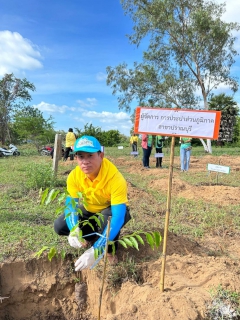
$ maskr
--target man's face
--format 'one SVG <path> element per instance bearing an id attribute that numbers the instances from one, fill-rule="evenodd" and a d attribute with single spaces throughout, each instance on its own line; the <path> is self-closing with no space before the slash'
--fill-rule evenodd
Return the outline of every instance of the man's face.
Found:
<path id="1" fill-rule="evenodd" d="M 101 152 L 90 153 L 86 152 L 77 152 L 76 157 L 77 155 L 77 158 L 78 164 L 82 171 L 91 178 L 96 178 L 99 172 L 104 154 Z"/>

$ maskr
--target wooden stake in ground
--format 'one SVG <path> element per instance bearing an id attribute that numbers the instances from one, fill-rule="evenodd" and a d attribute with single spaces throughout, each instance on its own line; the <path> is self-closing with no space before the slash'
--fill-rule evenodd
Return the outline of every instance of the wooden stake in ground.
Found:
<path id="1" fill-rule="evenodd" d="M 101 308 L 102 297 L 104 285 L 106 270 L 107 261 L 108 247 L 108 242 L 110 230 L 110 225 L 111 217 L 108 217 L 108 221 L 107 228 L 106 237 L 107 239 L 105 247 L 104 261 L 104 265 L 102 281 L 102 285 L 100 290 L 99 303 L 98 316 L 98 320 L 100 320 Z"/>
<path id="2" fill-rule="evenodd" d="M 164 290 L 164 283 L 165 269 L 166 259 L 167 243 L 168 233 L 169 219 L 171 208 L 171 199 L 172 183 L 173 171 L 174 157 L 174 153 L 175 137 L 172 137 L 171 145 L 170 158 L 169 176 L 168 185 L 167 202 L 167 206 L 165 220 L 165 221 L 163 244 L 163 245 L 162 266 L 160 284 L 160 291 L 163 292 Z"/>
<path id="3" fill-rule="evenodd" d="M 57 175 L 58 167 L 58 161 L 61 159 L 62 155 L 62 138 L 61 134 L 56 134 L 55 137 L 54 149 L 53 162 L 53 173 L 55 177 Z"/>

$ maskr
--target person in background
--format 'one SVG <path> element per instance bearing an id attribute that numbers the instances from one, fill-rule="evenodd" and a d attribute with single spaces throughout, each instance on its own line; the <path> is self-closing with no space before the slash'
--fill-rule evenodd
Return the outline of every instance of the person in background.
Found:
<path id="1" fill-rule="evenodd" d="M 151 154 L 153 142 L 152 135 L 142 134 L 142 142 L 141 144 L 143 152 L 143 164 L 144 168 L 150 168 L 149 163 L 149 159 Z"/>
<path id="2" fill-rule="evenodd" d="M 155 143 L 156 153 L 162 153 L 163 143 L 163 137 L 159 135 L 157 135 L 155 139 Z M 156 157 L 156 167 L 158 168 L 162 168 L 162 157 Z"/>
<path id="3" fill-rule="evenodd" d="M 83 136 L 76 140 L 74 146 L 74 151 L 76 155 L 78 166 L 71 171 L 67 179 L 67 190 L 69 195 L 66 199 L 66 207 L 63 214 L 54 221 L 54 231 L 59 235 L 68 236 L 68 241 L 71 246 L 77 248 L 89 248 L 79 258 L 75 264 L 75 271 L 79 271 L 84 269 L 93 267 L 96 263 L 94 255 L 94 250 L 104 251 L 106 240 L 108 217 L 111 217 L 109 240 L 114 241 L 118 239 L 121 229 L 131 218 L 129 204 L 127 196 L 127 182 L 114 164 L 104 157 L 100 143 L 94 136 Z M 113 249 L 112 245 L 109 245 L 107 255 L 109 263 L 113 264 L 117 263 L 117 256 L 112 254 Z M 83 222 L 89 219 L 94 229 L 88 224 Z M 94 220 L 95 217 L 99 217 L 99 221 Z M 78 206 L 72 205 L 73 200 Z M 117 250 L 117 241 L 114 246 Z M 82 214 L 78 213 L 79 208 Z M 80 229 L 82 234 L 80 238 Z M 80 194 L 83 195 L 81 199 Z M 102 218 L 98 216 L 101 214 Z M 96 222 L 100 222 L 100 225 Z M 101 236 L 95 234 L 101 234 Z"/>
<path id="4" fill-rule="evenodd" d="M 137 152 L 138 146 L 138 136 L 135 135 L 137 134 L 133 134 L 130 138 L 130 146 L 132 147 L 132 151 L 135 152 Z M 135 158 L 137 155 L 134 155 Z"/>
<path id="5" fill-rule="evenodd" d="M 192 146 L 191 145 L 192 138 L 190 137 L 180 137 L 180 144 L 181 142 L 180 149 L 180 157 L 181 167 L 181 171 L 184 172 L 189 170 L 190 158 Z"/>
<path id="6" fill-rule="evenodd" d="M 68 158 L 69 154 L 72 149 L 71 149 L 73 146 L 76 140 L 76 136 L 73 132 L 73 129 L 71 128 L 70 127 L 66 136 L 65 145 L 65 150 L 63 162 L 64 160 L 65 162 Z"/>

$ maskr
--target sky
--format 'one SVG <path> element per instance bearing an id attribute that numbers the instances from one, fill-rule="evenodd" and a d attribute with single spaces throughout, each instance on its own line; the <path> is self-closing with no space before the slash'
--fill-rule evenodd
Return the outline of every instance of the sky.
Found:
<path id="1" fill-rule="evenodd" d="M 119 0 L 20 0 L 0 0 L 0 77 L 7 73 L 12 73 L 19 78 L 25 78 L 36 86 L 36 92 L 31 92 L 32 98 L 31 105 L 37 108 L 42 112 L 45 120 L 51 115 L 55 123 L 53 129 L 68 131 L 69 127 L 83 129 L 85 124 L 91 124 L 95 127 L 100 127 L 102 131 L 119 130 L 122 134 L 129 136 L 133 125 L 130 119 L 137 102 L 133 100 L 131 113 L 119 109 L 117 97 L 112 94 L 112 90 L 106 83 L 106 66 L 114 67 L 125 61 L 131 68 L 134 61 L 142 61 L 143 45 L 138 48 L 130 44 L 126 35 L 132 33 L 133 22 L 124 13 Z M 227 12 L 223 17 L 226 22 L 240 22 L 240 11 L 239 0 L 227 0 L 226 5 Z M 233 74 L 238 76 L 240 69 L 240 59 L 238 58 L 233 68 Z M 238 32 L 235 46 L 240 54 L 240 32 Z M 240 95 L 238 91 L 234 97 L 240 107 Z"/>

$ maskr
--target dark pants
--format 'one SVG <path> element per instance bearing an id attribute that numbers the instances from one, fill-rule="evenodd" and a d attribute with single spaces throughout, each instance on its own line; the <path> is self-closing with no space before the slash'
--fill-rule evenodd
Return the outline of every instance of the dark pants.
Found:
<path id="1" fill-rule="evenodd" d="M 143 148 L 142 147 L 143 151 L 143 166 L 145 167 L 149 167 L 149 160 L 151 153 L 152 147 L 149 147 L 148 145 L 147 149 Z"/>
<path id="2" fill-rule="evenodd" d="M 71 151 L 72 150 L 71 147 L 66 147 L 65 150 L 64 156 L 64 160 L 67 160 L 69 156 L 69 154 Z"/>
<path id="3" fill-rule="evenodd" d="M 132 151 L 135 152 L 137 151 L 137 143 L 133 143 L 132 146 Z"/>
<path id="4" fill-rule="evenodd" d="M 133 143 L 132 146 L 132 150 L 133 152 L 137 152 L 137 143 Z M 136 153 L 134 156 L 135 157 L 137 157 Z"/>
<path id="5" fill-rule="evenodd" d="M 162 167 L 162 157 L 157 157 L 156 160 L 156 167 Z M 162 153 L 162 148 L 156 148 L 156 153 Z"/>
<path id="6" fill-rule="evenodd" d="M 82 235 L 84 239 L 90 242 L 94 242 L 100 237 L 95 234 L 88 236 L 90 234 L 97 232 L 101 235 L 107 225 L 109 215 L 110 217 L 112 216 L 111 207 L 107 207 L 106 209 L 102 210 L 101 214 L 103 215 L 103 219 L 95 214 L 88 211 L 81 205 L 80 204 L 79 208 L 82 212 L 82 214 L 79 214 L 79 227 L 82 231 Z M 54 228 L 55 232 L 59 235 L 68 236 L 70 232 L 67 225 L 64 214 L 63 214 L 57 218 L 54 222 Z M 85 220 L 87 220 L 92 216 L 97 216 L 99 219 L 101 223 L 101 227 L 100 228 L 94 219 L 90 219 L 90 221 L 89 221 L 92 225 L 94 229 L 94 231 L 88 224 L 84 225 L 83 226 L 81 222 Z M 131 219 L 129 206 L 127 208 L 125 218 L 123 226 Z M 113 246 L 109 245 L 108 250 L 109 253 L 113 252 L 112 251 L 112 247 Z M 114 241 L 118 240 L 120 232 L 119 232 L 113 241 Z M 118 242 L 115 243 L 116 250 L 118 246 Z"/>

